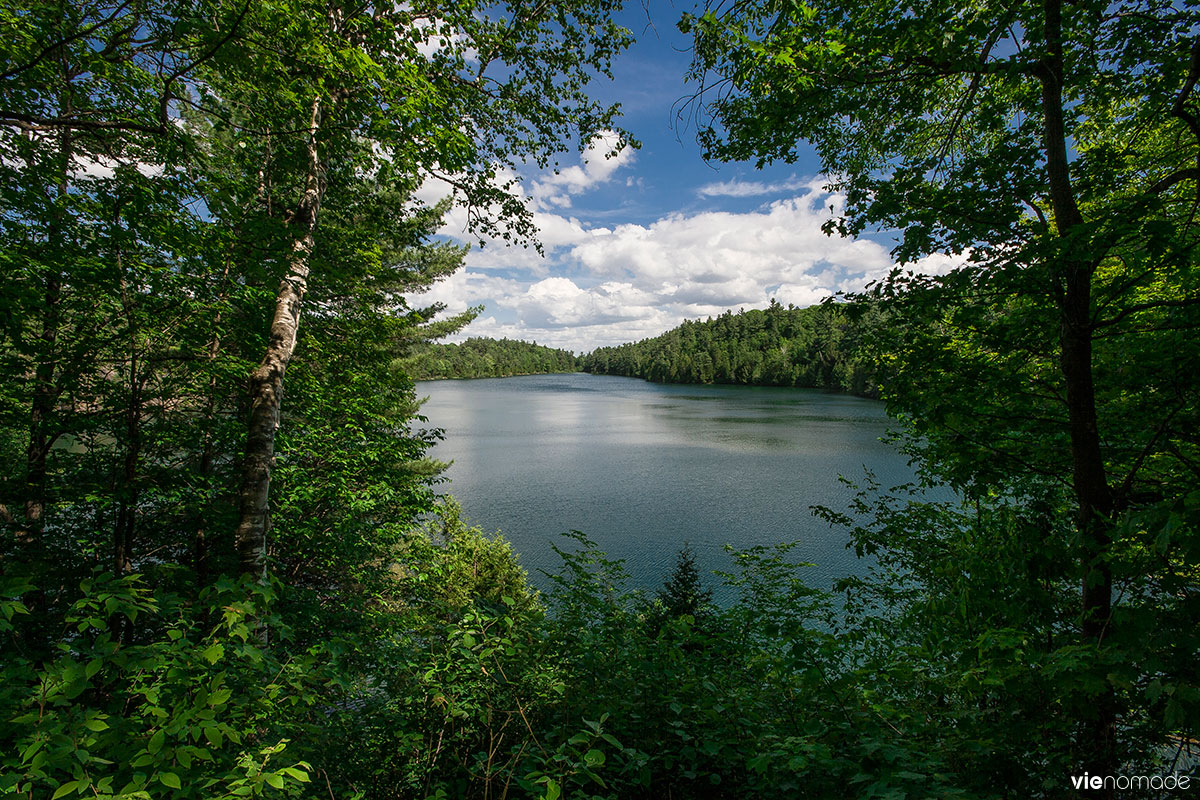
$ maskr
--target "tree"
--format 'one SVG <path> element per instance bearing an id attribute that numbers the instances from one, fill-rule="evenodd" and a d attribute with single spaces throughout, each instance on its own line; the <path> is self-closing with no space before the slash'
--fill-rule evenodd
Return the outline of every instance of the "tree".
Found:
<path id="1" fill-rule="evenodd" d="M 583 91 L 594 73 L 606 70 L 608 59 L 628 43 L 628 34 L 609 19 L 617 5 L 607 0 L 554 8 L 517 4 L 496 8 L 411 4 L 395 8 L 366 7 L 314 0 L 253 9 L 244 23 L 248 33 L 234 38 L 210 63 L 190 103 L 230 132 L 229 143 L 238 146 L 229 158 L 244 184 L 239 196 L 253 195 L 269 216 L 282 224 L 277 288 L 268 341 L 251 379 L 251 408 L 236 536 L 243 571 L 257 573 L 263 570 L 270 478 L 286 368 L 292 356 L 322 215 L 333 193 L 351 197 L 365 175 L 378 186 L 409 191 L 430 175 L 441 178 L 463 194 L 476 229 L 524 239 L 533 233 L 529 211 L 509 190 L 516 180 L 505 175 L 528 161 L 544 167 L 573 140 L 582 146 L 609 127 L 617 109 L 593 103 Z"/>
<path id="2" fill-rule="evenodd" d="M 425 457 L 438 432 L 423 430 L 412 382 L 396 364 L 413 345 L 451 331 L 468 317 L 433 321 L 441 307 L 412 308 L 404 298 L 458 268 L 465 249 L 429 240 L 450 205 L 417 202 L 414 190 L 435 174 L 468 206 L 475 230 L 529 240 L 534 230 L 511 177 L 519 166 L 540 165 L 610 129 L 616 109 L 589 101 L 585 85 L 629 39 L 610 19 L 616 3 L 357 6 L 334 2 L 251 3 L 216 0 L 0 3 L 6 45 L 0 61 L 0 455 L 0 583 L 5 679 L 0 705 L 5 789 L 45 793 L 136 791 L 158 782 L 175 790 L 261 793 L 305 773 L 262 770 L 265 758 L 327 723 L 310 711 L 342 700 L 380 643 L 428 642 L 397 609 L 416 601 L 399 591 L 401 546 L 420 529 L 416 517 L 432 509 L 439 465 Z M 427 583 L 446 577 L 430 547 Z M 39 688 L 48 681 L 63 688 L 49 699 Z M 507 551 L 496 551 L 497 570 L 512 563 Z"/>
<path id="3" fill-rule="evenodd" d="M 930 468 L 976 497 L 997 493 L 1064 498 L 1073 522 L 1072 570 L 1062 572 L 1078 581 L 1078 642 L 1099 661 L 1094 687 L 1080 709 L 1080 757 L 1093 774 L 1112 774 L 1119 763 L 1116 736 L 1136 694 L 1105 676 L 1104 658 L 1122 646 L 1122 615 L 1114 612 L 1114 572 L 1145 526 L 1135 520 L 1181 503 L 1195 477 L 1196 353 L 1179 342 L 1197 323 L 1195 195 L 1200 189 L 1200 129 L 1194 109 L 1200 59 L 1196 9 L 1158 2 L 1016 3 L 1000 6 L 910 5 L 885 1 L 862 4 L 744 4 L 716 7 L 682 24 L 697 37 L 692 77 L 702 84 L 696 102 L 708 119 L 699 135 L 711 158 L 794 161 L 802 142 L 811 142 L 847 205 L 828 231 L 856 235 L 876 225 L 903 231 L 895 255 L 904 263 L 935 252 L 962 254 L 966 265 L 939 279 L 896 271 L 874 294 L 889 301 L 915 339 L 895 345 L 885 391 L 892 411 L 910 416 L 931 445 L 922 452 Z M 1191 545 L 1171 546 L 1150 580 L 1195 585 Z M 1152 592 L 1137 601 L 1170 607 L 1166 594 Z M 1155 370 L 1122 365 L 1131 352 Z M 1122 576 L 1136 585 L 1149 574 Z"/>
<path id="4" fill-rule="evenodd" d="M 618 3 L 605 0 L 553 7 L 516 3 L 498 6 L 420 4 L 388 9 L 314 1 L 268 5 L 218 0 L 163 2 L 107 4 L 33 3 L 14 8 L 0 101 L 5 171 L 19 190 L 7 195 L 5 219 L 22 252 L 12 263 L 46 266 L 18 287 L 19 352 L 34 365 L 25 402 L 29 420 L 23 487 L 0 500 L 19 537 L 35 540 L 47 510 L 46 460 L 65 432 L 51 420 L 65 388 L 59 377 L 95 373 L 62 361 L 63 352 L 95 352 L 64 340 L 64 274 L 79 236 L 68 233 L 85 204 L 107 196 L 77 187 L 79 174 L 125 168 L 124 183 L 142 173 L 142 185 L 170 188 L 161 203 L 211 238 L 186 245 L 197 265 L 204 246 L 208 282 L 222 285 L 220 303 L 263 282 L 278 286 L 266 325 L 270 331 L 254 361 L 236 534 L 243 570 L 262 574 L 270 482 L 285 374 L 296 345 L 301 308 L 313 276 L 317 248 L 326 248 L 325 264 L 354 269 L 364 261 L 349 238 L 322 235 L 331 200 L 349 209 L 406 214 L 419 204 L 411 194 L 421 182 L 437 175 L 465 202 L 474 229 L 527 241 L 535 233 L 524 201 L 511 192 L 519 165 L 549 166 L 557 154 L 611 129 L 616 109 L 589 100 L 586 85 L 630 39 L 610 18 Z M 103 211 L 104 225 L 129 231 L 128 241 L 155 244 L 132 231 L 141 222 Z M 209 363 L 228 355 L 228 338 L 210 330 Z M 178 232 L 158 250 L 161 256 L 180 258 Z M 88 296 L 76 274 L 67 298 Z"/>
<path id="5" fill-rule="evenodd" d="M 705 322 L 690 322 L 654 338 L 615 347 L 600 348 L 583 358 L 583 369 L 601 374 L 617 374 L 676 382 L 713 383 L 754 383 L 847 391 L 870 396 L 875 392 L 859 347 L 867 327 L 881 326 L 877 314 L 856 308 L 856 321 L 850 321 L 841 304 L 827 304 L 805 308 L 751 310 Z"/>
<path id="6" fill-rule="evenodd" d="M 686 545 L 678 553 L 676 563 L 672 571 L 657 594 L 657 598 L 662 604 L 669 618 L 685 615 L 699 617 L 712 602 L 712 591 L 703 587 L 690 545 Z"/>

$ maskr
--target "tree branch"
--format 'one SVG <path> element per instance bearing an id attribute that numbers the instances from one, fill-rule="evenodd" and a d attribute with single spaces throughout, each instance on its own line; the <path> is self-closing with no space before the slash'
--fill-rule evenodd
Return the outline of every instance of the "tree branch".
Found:
<path id="1" fill-rule="evenodd" d="M 1181 182 L 1188 180 L 1200 180 L 1200 168 L 1194 167 L 1190 168 L 1180 169 L 1161 179 L 1149 187 L 1147 191 L 1153 194 L 1159 194 Z"/>
<path id="2" fill-rule="evenodd" d="M 1182 308 L 1200 305 L 1200 296 L 1195 296 L 1177 300 L 1166 300 L 1141 303 L 1127 307 L 1111 319 L 1094 322 L 1094 328 L 1099 329 L 1115 325 L 1131 315 L 1144 311 L 1161 308 Z"/>
<path id="3" fill-rule="evenodd" d="M 1200 141 L 1200 121 L 1188 110 L 1186 105 L 1200 77 L 1200 38 L 1197 38 L 1192 46 L 1189 70 L 1188 75 L 1173 104 L 1170 113 L 1184 122 L 1191 130 L 1196 138 Z"/>
<path id="4" fill-rule="evenodd" d="M 214 57 L 218 51 L 236 35 L 249 10 L 252 0 L 247 0 L 231 26 L 228 32 L 208 50 L 196 59 L 172 73 L 164 82 L 160 102 L 159 116 L 161 125 L 165 127 L 168 123 L 168 113 L 171 94 L 171 87 L 174 82 L 205 62 Z"/>
<path id="5" fill-rule="evenodd" d="M 31 61 L 0 74 L 0 81 L 8 79 L 22 72 L 33 68 L 53 52 L 77 40 L 87 36 L 116 19 L 129 4 L 128 0 L 117 7 L 109 17 L 79 31 L 72 35 L 45 46 Z"/>
<path id="6" fill-rule="evenodd" d="M 0 125 L 11 125 L 27 132 L 34 132 L 60 130 L 101 131 L 129 131 L 160 135 L 168 131 L 165 125 L 151 125 L 131 121 L 109 120 L 97 120 L 78 117 L 42 117 L 4 109 L 0 109 Z"/>

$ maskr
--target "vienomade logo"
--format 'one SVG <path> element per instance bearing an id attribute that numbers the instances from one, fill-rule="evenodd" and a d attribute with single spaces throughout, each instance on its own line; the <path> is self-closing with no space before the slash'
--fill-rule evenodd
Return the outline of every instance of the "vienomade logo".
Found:
<path id="1" fill-rule="evenodd" d="M 1091 775 L 1085 772 L 1082 776 L 1071 776 L 1072 787 L 1077 790 L 1097 790 L 1111 788 L 1122 790 L 1132 789 L 1159 790 L 1187 790 L 1190 786 L 1190 776 L 1186 775 L 1122 776 L 1107 776 Z"/>

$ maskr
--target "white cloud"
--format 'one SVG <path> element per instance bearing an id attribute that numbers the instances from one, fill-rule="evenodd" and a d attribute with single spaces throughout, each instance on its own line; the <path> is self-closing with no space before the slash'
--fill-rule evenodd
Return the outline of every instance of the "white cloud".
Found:
<path id="1" fill-rule="evenodd" d="M 451 181 L 455 180 L 455 175 L 426 174 L 422 183 L 413 193 L 413 199 L 418 203 L 425 206 L 432 206 L 449 197 L 453 202 L 437 233 L 464 241 L 470 241 L 474 239 L 471 229 L 469 213 L 462 196 Z M 518 175 L 510 169 L 502 168 L 497 170 L 490 180 L 493 187 L 520 196 L 526 195 Z M 482 211 L 483 215 L 498 219 L 503 213 L 499 207 L 494 206 Z"/>
<path id="2" fill-rule="evenodd" d="M 105 180 L 115 178 L 116 170 L 119 166 L 131 165 L 144 176 L 150 178 L 161 177 L 165 171 L 164 165 L 137 161 L 121 160 L 102 156 L 94 159 L 86 156 L 75 156 L 73 159 L 74 167 L 72 171 L 72 177 L 78 180 L 96 179 Z"/>
<path id="3" fill-rule="evenodd" d="M 605 325 L 635 321 L 653 313 L 658 299 L 652 294 L 627 283 L 605 283 L 586 289 L 581 288 L 571 279 L 559 276 L 544 279 L 532 284 L 521 294 L 507 297 L 498 301 L 500 306 L 513 309 L 519 320 L 530 327 L 544 329 Z"/>
<path id="4" fill-rule="evenodd" d="M 413 45 L 419 54 L 427 58 L 442 55 L 452 59 L 460 55 L 466 63 L 478 64 L 478 52 L 467 43 L 467 38 L 463 31 L 455 28 L 445 20 L 435 19 L 418 19 L 406 29 L 398 29 L 396 37 L 402 46 L 406 43 Z M 407 3 L 396 3 L 396 10 L 411 10 Z"/>
<path id="5" fill-rule="evenodd" d="M 621 141 L 619 135 L 612 131 L 604 131 L 592 139 L 582 154 L 581 164 L 568 167 L 534 181 L 531 193 L 534 209 L 544 210 L 556 207 L 570 207 L 572 197 L 596 185 L 609 181 L 617 170 L 634 162 L 634 151 L 627 146 L 617 150 Z"/>
<path id="6" fill-rule="evenodd" d="M 445 315 L 461 313 L 471 307 L 487 301 L 489 305 L 496 298 L 502 298 L 516 295 L 523 291 L 524 283 L 474 271 L 468 268 L 461 270 L 438 282 L 426 291 L 407 295 L 409 306 L 416 308 L 424 307 L 440 303 L 446 307 Z"/>
<path id="7" fill-rule="evenodd" d="M 492 315 L 486 315 L 476 320 L 456 340 L 477 336 L 499 338 L 519 339 L 578 353 L 588 352 L 600 345 L 621 343 L 653 337 L 679 324 L 682 320 L 663 310 L 655 309 L 649 316 L 634 320 L 597 324 L 585 327 L 537 327 L 526 320 L 518 321 L 503 321 Z"/>
<path id="8" fill-rule="evenodd" d="M 606 280 L 624 280 L 669 302 L 731 307 L 767 302 L 767 287 L 788 286 L 787 293 L 797 297 L 813 297 L 819 288 L 827 294 L 842 288 L 841 279 L 890 268 L 892 261 L 884 248 L 874 242 L 826 237 L 820 227 L 830 217 L 829 205 L 839 206 L 841 200 L 811 189 L 803 196 L 771 204 L 767 209 L 751 213 L 709 212 L 692 215 L 671 215 L 646 226 L 624 224 L 611 230 L 591 231 L 588 239 L 570 249 L 570 253 L 589 273 Z"/>
<path id="9" fill-rule="evenodd" d="M 827 182 L 824 178 L 819 178 L 804 180 L 794 178 L 787 181 L 772 183 L 733 180 L 729 181 L 706 184 L 697 190 L 697 194 L 703 197 L 732 197 L 739 198 L 772 194 L 778 194 L 805 189 L 809 191 L 817 191 L 822 189 Z"/>
<path id="10" fill-rule="evenodd" d="M 895 265 L 886 247 L 872 240 L 827 237 L 820 227 L 843 207 L 844 197 L 824 191 L 825 178 L 800 182 L 803 192 L 748 213 L 720 211 L 668 215 L 646 225 L 589 226 L 580 220 L 543 210 L 534 213 L 547 257 L 543 259 L 532 249 L 489 247 L 469 253 L 466 270 L 436 287 L 427 297 L 447 303 L 453 312 L 483 302 L 489 310 L 461 335 L 518 338 L 579 351 L 651 337 L 690 319 L 715 316 L 728 309 L 765 307 L 772 298 L 786 305 L 809 306 L 839 291 L 854 291 L 886 275 Z M 935 254 L 905 267 L 919 272 L 942 275 L 966 259 Z"/>

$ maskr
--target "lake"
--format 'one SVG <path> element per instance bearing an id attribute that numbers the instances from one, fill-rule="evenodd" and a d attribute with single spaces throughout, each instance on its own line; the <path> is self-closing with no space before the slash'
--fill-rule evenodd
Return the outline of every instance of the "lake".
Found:
<path id="1" fill-rule="evenodd" d="M 809 507 L 820 504 L 844 511 L 855 492 L 839 480 L 839 475 L 861 482 L 868 468 L 885 487 L 913 480 L 906 457 L 881 440 L 889 425 L 881 402 L 809 389 L 655 384 L 636 379 L 580 373 L 489 379 L 418 382 L 417 395 L 429 397 L 421 412 L 447 437 L 430 454 L 437 459 L 452 460 L 443 489 L 459 499 L 466 517 L 487 531 L 499 531 L 512 543 L 535 585 L 546 585 L 538 570 L 557 571 L 560 561 L 550 544 L 563 544 L 562 531 L 581 530 L 611 556 L 623 559 L 635 586 L 658 588 L 684 543 L 690 543 L 702 572 L 731 567 L 725 544 L 741 547 L 798 540 L 797 556 L 816 565 L 805 574 L 810 585 L 828 588 L 834 579 L 864 569 L 847 545 L 848 534 L 814 517 Z"/>

